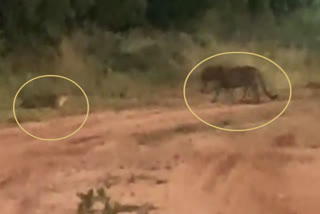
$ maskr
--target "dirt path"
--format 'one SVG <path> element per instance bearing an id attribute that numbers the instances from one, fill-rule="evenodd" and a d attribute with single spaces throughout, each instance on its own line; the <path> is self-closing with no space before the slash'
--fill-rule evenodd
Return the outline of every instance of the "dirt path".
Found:
<path id="1" fill-rule="evenodd" d="M 140 204 L 148 201 L 159 208 L 152 213 L 174 214 L 178 213 L 189 214 L 271 214 L 320 214 L 320 207 L 318 200 L 320 196 L 320 139 L 319 135 L 320 101 L 308 99 L 293 101 L 286 113 L 273 123 L 264 128 L 248 132 L 225 132 L 208 127 L 197 120 L 184 106 L 174 109 L 163 109 L 124 111 L 119 113 L 109 112 L 91 114 L 85 126 L 75 136 L 59 142 L 45 142 L 34 139 L 22 132 L 18 127 L 0 129 L 1 148 L 0 155 L 0 209 L 2 214 L 35 214 L 50 213 L 65 214 L 76 213 L 78 199 L 75 193 L 87 191 L 89 188 L 110 185 L 109 193 L 113 199 L 125 203 Z M 196 109 L 197 113 L 211 122 L 225 126 L 252 126 L 261 124 L 275 115 L 283 106 L 285 102 L 275 102 L 257 106 L 248 105 L 228 106 L 207 105 Z M 54 137 L 69 133 L 82 122 L 83 116 L 56 119 L 48 122 L 23 124 L 27 130 L 43 137 Z"/>

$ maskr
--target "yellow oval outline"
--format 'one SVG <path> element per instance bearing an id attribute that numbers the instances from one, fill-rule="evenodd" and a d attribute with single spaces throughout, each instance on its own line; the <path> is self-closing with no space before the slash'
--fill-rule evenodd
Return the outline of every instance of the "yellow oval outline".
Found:
<path id="1" fill-rule="evenodd" d="M 88 118 L 89 114 L 89 105 L 90 107 L 89 101 L 87 95 L 80 85 L 79 85 L 74 81 L 66 77 L 58 75 L 40 75 L 42 76 L 38 76 L 31 79 L 22 85 L 17 92 L 14 98 L 13 103 L 13 113 L 15 120 L 22 131 L 23 131 L 30 136 L 36 139 L 46 141 L 56 141 L 65 139 L 73 135 L 79 131 L 83 126 L 86 122 Z M 23 88 L 24 87 L 31 82 L 37 79 L 44 78 L 46 77 L 52 77 L 61 78 L 69 81 L 78 87 L 82 92 L 85 97 L 87 105 L 87 112 L 84 120 L 80 127 L 70 134 L 66 136 L 58 138 L 49 139 L 36 136 L 30 133 L 23 128 L 19 122 L 16 116 L 16 112 L 15 107 L 17 97 L 20 92 Z"/>
<path id="2" fill-rule="evenodd" d="M 239 131 L 237 132 L 245 131 L 249 131 L 264 127 L 271 123 L 280 117 L 285 111 L 288 107 L 291 101 L 292 95 L 292 87 L 291 82 L 288 76 L 284 70 L 276 63 L 270 59 L 264 56 L 255 53 L 245 52 L 223 52 L 206 58 L 196 65 L 188 74 L 185 80 L 183 88 L 184 101 L 190 112 L 199 120 L 205 124 L 211 127 L 216 128 L 220 130 L 227 131 L 235 131 L 233 132 Z M 223 128 L 216 126 L 213 125 L 207 122 L 202 119 L 192 111 L 192 110 L 188 103 L 186 96 L 186 85 L 189 78 L 193 71 L 203 63 L 215 57 L 217 57 L 223 55 L 227 55 L 230 54 L 244 54 L 256 56 L 264 59 L 270 62 L 276 66 L 285 76 L 288 82 L 289 86 L 289 98 L 286 105 L 282 111 L 274 118 L 268 122 L 259 126 L 251 128 L 243 129 L 233 129 Z"/>

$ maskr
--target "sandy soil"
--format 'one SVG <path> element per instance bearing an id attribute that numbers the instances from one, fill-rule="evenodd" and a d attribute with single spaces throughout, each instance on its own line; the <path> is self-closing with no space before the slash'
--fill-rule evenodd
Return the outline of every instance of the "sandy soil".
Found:
<path id="1" fill-rule="evenodd" d="M 113 199 L 123 203 L 140 204 L 148 201 L 159 208 L 149 213 L 175 214 L 179 213 L 186 214 L 320 214 L 320 137 L 319 133 L 320 123 L 320 99 L 307 98 L 293 101 L 284 115 L 266 127 L 248 132 L 226 132 L 211 128 L 200 122 L 183 106 L 178 108 L 124 111 L 117 113 L 112 112 L 92 113 L 84 127 L 72 137 L 58 142 L 46 142 L 33 139 L 16 127 L 1 128 L 0 133 L 1 145 L 0 162 L 0 194 L 1 214 L 66 214 L 75 213 L 79 199 L 76 192 L 84 192 L 93 187 L 99 187 L 111 182 L 109 193 Z M 270 114 L 265 114 L 266 111 L 272 112 L 285 104 L 285 100 L 261 105 L 241 105 L 230 107 L 211 105 L 202 106 L 196 109 L 204 117 L 210 117 L 210 121 L 225 119 L 232 110 L 233 119 L 223 125 L 242 124 L 257 125 L 265 121 Z M 68 133 L 82 123 L 83 116 L 76 116 L 39 123 L 25 123 L 24 127 L 31 132 L 46 137 L 50 137 Z"/>

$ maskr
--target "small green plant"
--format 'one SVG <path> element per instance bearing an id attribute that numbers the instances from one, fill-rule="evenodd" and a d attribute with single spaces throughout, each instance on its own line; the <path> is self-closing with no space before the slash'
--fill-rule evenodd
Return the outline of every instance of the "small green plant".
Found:
<path id="1" fill-rule="evenodd" d="M 92 189 L 91 189 L 86 193 L 78 193 L 77 195 L 81 200 L 80 204 L 79 202 L 77 213 L 80 214 L 117 214 L 123 212 L 134 212 L 138 214 L 148 214 L 150 210 L 152 210 L 156 208 L 152 205 L 146 203 L 142 205 L 124 205 L 117 202 L 112 202 L 110 197 L 107 194 L 107 193 L 104 188 L 100 188 L 96 190 Z"/>

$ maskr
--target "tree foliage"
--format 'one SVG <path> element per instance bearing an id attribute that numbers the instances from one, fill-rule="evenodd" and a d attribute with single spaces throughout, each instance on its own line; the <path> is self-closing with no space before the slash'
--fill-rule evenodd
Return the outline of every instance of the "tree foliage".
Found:
<path id="1" fill-rule="evenodd" d="M 147 24 L 156 27 L 166 28 L 170 27 L 175 28 L 201 14 L 206 10 L 210 8 L 217 8 L 220 13 L 238 13 L 236 12 L 246 13 L 257 16 L 267 10 L 272 12 L 277 19 L 295 11 L 300 8 L 306 8 L 311 7 L 316 0 L 110 0 L 5 0 L 1 0 L 0 9 L 0 29 L 9 40 L 18 41 L 24 41 L 28 42 L 30 38 L 58 39 L 62 35 L 75 27 L 82 27 L 84 23 L 91 23 L 113 31 L 124 31 L 130 28 Z"/>

